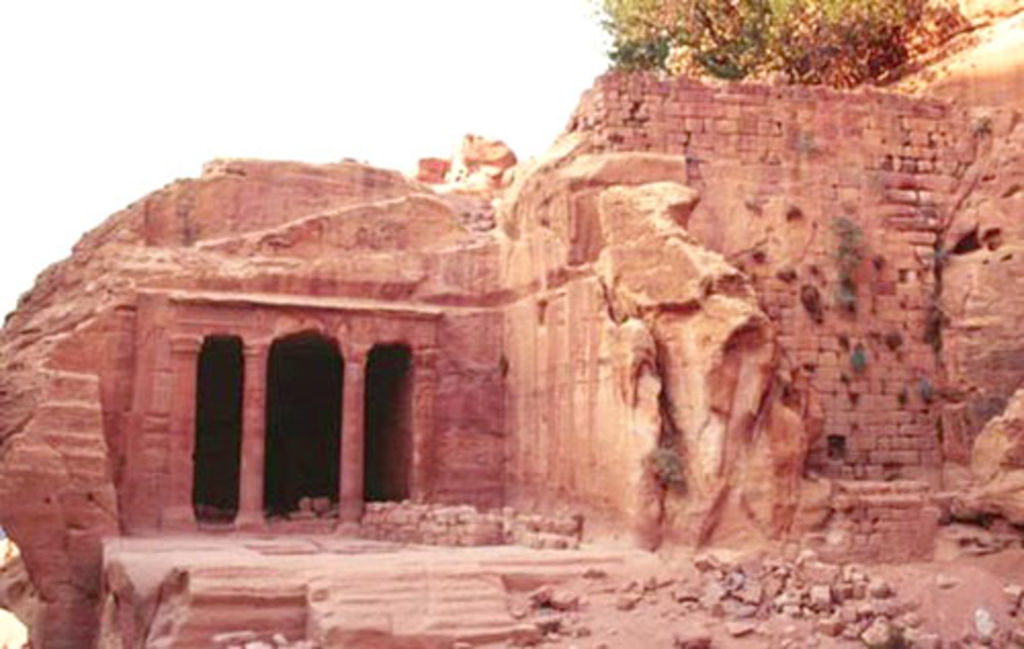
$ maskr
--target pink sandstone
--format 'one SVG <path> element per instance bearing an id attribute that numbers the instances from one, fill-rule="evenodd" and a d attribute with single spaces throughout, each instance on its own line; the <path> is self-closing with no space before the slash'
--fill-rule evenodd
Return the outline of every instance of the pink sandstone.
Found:
<path id="1" fill-rule="evenodd" d="M 967 464 L 975 438 L 1024 378 L 1019 320 L 1019 189 L 1021 128 L 1012 113 L 883 93 L 744 85 L 714 87 L 644 75 L 607 74 L 585 94 L 564 136 L 540 159 L 521 165 L 503 144 L 470 137 L 452 163 L 421 165 L 420 180 L 350 162 L 329 165 L 223 160 L 208 164 L 199 178 L 175 182 L 129 206 L 83 237 L 70 258 L 45 270 L 0 333 L 0 521 L 19 545 L 43 606 L 32 631 L 38 647 L 89 647 L 100 619 L 126 642 L 139 638 L 132 616 L 149 610 L 172 645 L 208 635 L 218 624 L 215 609 L 188 631 L 188 602 L 235 587 L 217 580 L 236 578 L 207 568 L 158 581 L 168 603 L 155 608 L 103 552 L 103 539 L 215 532 L 240 539 L 246 534 L 404 535 L 427 542 L 503 542 L 519 528 L 527 544 L 621 538 L 645 548 L 756 544 L 812 537 L 829 549 L 868 560 L 927 558 L 938 513 L 927 498 L 955 462 Z M 276 576 L 269 591 L 286 624 L 342 644 L 354 633 L 416 635 L 373 618 L 361 631 L 333 624 L 326 612 L 350 606 L 336 587 L 298 607 L 300 585 Z M 451 586 L 480 601 L 480 618 L 507 631 L 508 620 L 491 618 L 493 576 Z M 432 509 L 466 505 L 465 517 Z"/>

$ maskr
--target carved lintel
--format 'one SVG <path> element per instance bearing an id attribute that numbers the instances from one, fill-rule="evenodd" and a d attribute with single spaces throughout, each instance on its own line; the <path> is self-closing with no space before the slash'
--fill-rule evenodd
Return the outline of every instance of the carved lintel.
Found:
<path id="1" fill-rule="evenodd" d="M 197 355 L 202 345 L 202 337 L 190 334 L 175 334 L 170 337 L 170 350 L 174 354 Z"/>

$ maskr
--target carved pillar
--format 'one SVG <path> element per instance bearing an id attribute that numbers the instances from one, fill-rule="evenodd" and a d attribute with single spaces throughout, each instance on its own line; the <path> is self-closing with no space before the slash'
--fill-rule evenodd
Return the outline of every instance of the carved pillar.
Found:
<path id="1" fill-rule="evenodd" d="M 170 439 L 168 446 L 167 467 L 168 482 L 165 494 L 160 526 L 165 530 L 187 531 L 195 528 L 195 519 L 192 498 L 194 467 L 196 388 L 198 358 L 202 343 L 201 337 L 191 335 L 175 335 L 170 338 L 172 383 L 171 405 L 169 417 Z"/>
<path id="2" fill-rule="evenodd" d="M 247 343 L 244 348 L 245 365 L 244 376 L 241 461 L 239 479 L 239 511 L 236 520 L 236 529 L 248 531 L 259 531 L 265 529 L 265 521 L 263 503 L 265 460 L 265 421 L 266 377 L 269 345 Z"/>
<path id="3" fill-rule="evenodd" d="M 415 501 L 427 500 L 432 482 L 429 470 L 432 465 L 431 456 L 433 448 L 434 409 L 437 381 L 436 363 L 438 352 L 434 349 L 416 351 L 413 362 L 412 429 L 412 440 L 413 450 L 410 471 L 410 498 Z"/>
<path id="4" fill-rule="evenodd" d="M 339 517 L 342 523 L 359 522 L 363 511 L 364 485 L 365 438 L 364 417 L 365 366 L 368 346 L 352 346 L 345 359 L 342 414 Z"/>

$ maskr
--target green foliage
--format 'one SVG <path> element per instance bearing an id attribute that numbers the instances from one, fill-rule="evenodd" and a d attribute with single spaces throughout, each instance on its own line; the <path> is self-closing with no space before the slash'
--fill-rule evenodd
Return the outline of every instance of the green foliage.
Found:
<path id="1" fill-rule="evenodd" d="M 992 119 L 988 116 L 980 116 L 974 120 L 971 127 L 972 133 L 975 137 L 980 137 L 992 134 Z"/>
<path id="2" fill-rule="evenodd" d="M 926 378 L 921 378 L 918 382 L 918 392 L 921 399 L 924 403 L 928 404 L 932 403 L 934 396 L 934 388 L 931 382 Z"/>
<path id="3" fill-rule="evenodd" d="M 648 454 L 645 460 L 648 469 L 659 484 L 668 489 L 682 490 L 685 485 L 685 469 L 680 455 L 674 449 L 659 446 Z"/>
<path id="4" fill-rule="evenodd" d="M 838 267 L 838 284 L 836 288 L 836 301 L 839 306 L 852 312 L 856 311 L 857 298 L 856 273 L 864 258 L 863 231 L 857 224 L 847 217 L 840 217 L 833 222 L 833 228 L 837 237 L 836 260 Z"/>
<path id="5" fill-rule="evenodd" d="M 942 348 L 942 329 L 946 322 L 945 315 L 939 306 L 933 302 L 928 308 L 926 313 L 925 320 L 924 332 L 922 337 L 923 341 L 932 347 L 934 351 L 940 352 Z"/>
<path id="6" fill-rule="evenodd" d="M 866 369 L 868 362 L 867 353 L 863 345 L 858 344 L 852 352 L 850 356 L 850 363 L 853 370 L 858 374 L 863 373 Z"/>
<path id="7" fill-rule="evenodd" d="M 790 82 L 850 87 L 869 81 L 880 82 L 895 77 L 914 52 L 915 43 L 930 32 L 928 26 L 936 24 L 951 31 L 956 23 L 953 5 L 934 8 L 925 0 L 598 0 L 603 25 L 614 40 L 609 56 L 615 66 L 630 69 L 654 69 L 735 79 L 781 72 Z"/>

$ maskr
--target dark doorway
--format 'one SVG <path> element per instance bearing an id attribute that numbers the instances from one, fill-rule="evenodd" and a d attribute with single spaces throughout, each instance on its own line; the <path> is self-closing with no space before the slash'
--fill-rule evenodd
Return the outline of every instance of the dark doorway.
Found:
<path id="1" fill-rule="evenodd" d="M 271 347 L 268 363 L 267 388 L 264 506 L 268 515 L 284 515 L 299 509 L 300 500 L 307 499 L 323 502 L 327 499 L 332 505 L 338 502 L 343 362 L 336 343 L 316 333 L 300 333 L 275 341 Z"/>
<path id="2" fill-rule="evenodd" d="M 377 345 L 371 351 L 367 360 L 365 390 L 365 468 L 364 497 L 366 501 L 400 501 L 410 497 L 409 480 L 412 456 L 412 425 L 411 352 L 405 345 Z"/>
<path id="3" fill-rule="evenodd" d="M 232 336 L 210 336 L 204 339 L 199 356 L 197 372 L 195 418 L 195 442 L 192 502 L 196 519 L 201 522 L 226 523 L 233 521 L 238 510 L 240 454 L 241 450 L 244 368 L 241 338 Z"/>

